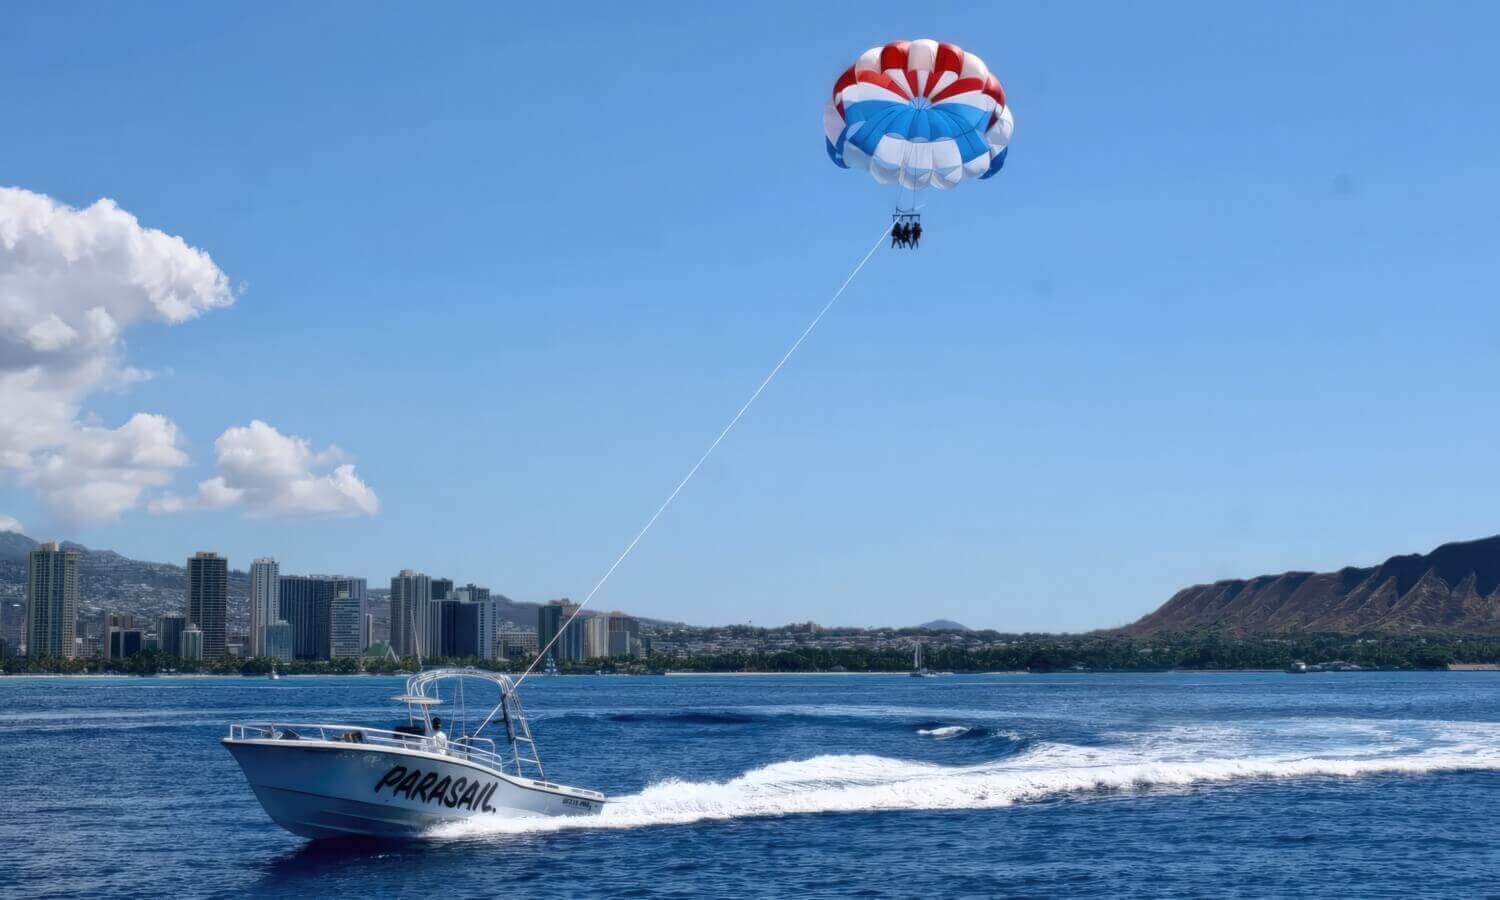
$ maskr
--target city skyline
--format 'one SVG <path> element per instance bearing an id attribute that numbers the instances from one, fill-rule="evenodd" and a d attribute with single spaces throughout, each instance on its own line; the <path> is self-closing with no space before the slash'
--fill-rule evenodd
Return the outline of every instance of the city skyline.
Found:
<path id="1" fill-rule="evenodd" d="M 209 661 L 262 658 L 284 661 L 361 661 L 373 651 L 377 656 L 403 648 L 402 656 L 502 660 L 539 650 L 538 634 L 547 627 L 547 608 L 575 611 L 578 607 L 561 600 L 537 609 L 534 628 L 501 615 L 501 606 L 512 602 L 483 586 L 403 570 L 394 577 L 386 617 L 377 621 L 364 577 L 281 574 L 278 559 L 258 556 L 251 562 L 243 621 L 230 622 L 229 603 L 230 560 L 215 551 L 198 551 L 188 558 L 182 576 L 182 611 L 138 620 L 137 613 L 119 611 L 119 598 L 105 598 L 106 610 L 85 615 L 79 584 L 80 551 L 54 542 L 39 545 L 27 554 L 27 577 L 18 635 L 0 634 L 0 654 L 39 659 L 78 659 L 118 663 L 145 651 L 158 651 L 170 657 Z M 576 635 L 561 644 L 567 661 L 642 655 L 649 644 L 641 641 L 638 620 L 619 611 L 582 618 L 572 627 Z M 376 621 L 384 622 L 386 635 L 377 637 Z M 408 629 L 391 628 L 410 619 Z"/>

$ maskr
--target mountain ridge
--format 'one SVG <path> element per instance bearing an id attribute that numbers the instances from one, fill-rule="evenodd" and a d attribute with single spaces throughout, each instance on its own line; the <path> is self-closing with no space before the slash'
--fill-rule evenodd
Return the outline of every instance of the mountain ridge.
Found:
<path id="1" fill-rule="evenodd" d="M 1284 634 L 1305 632 L 1410 634 L 1455 632 L 1500 633 L 1500 534 L 1475 540 L 1445 543 L 1426 554 L 1401 554 L 1369 567 L 1347 566 L 1331 572 L 1292 571 L 1190 586 L 1177 591 L 1163 606 L 1118 631 L 1135 636 L 1213 628 L 1234 635 Z"/>

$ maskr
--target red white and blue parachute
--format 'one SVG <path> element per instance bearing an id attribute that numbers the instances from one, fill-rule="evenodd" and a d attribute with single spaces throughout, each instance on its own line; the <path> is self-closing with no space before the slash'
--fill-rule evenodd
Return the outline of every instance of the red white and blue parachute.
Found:
<path id="1" fill-rule="evenodd" d="M 1014 124 L 1001 86 L 981 58 L 954 45 L 931 40 L 896 41 L 868 50 L 838 78 L 823 117 L 828 155 L 840 167 L 866 170 L 880 183 L 898 183 L 907 189 L 952 188 L 967 178 L 988 179 L 1003 166 Z"/>

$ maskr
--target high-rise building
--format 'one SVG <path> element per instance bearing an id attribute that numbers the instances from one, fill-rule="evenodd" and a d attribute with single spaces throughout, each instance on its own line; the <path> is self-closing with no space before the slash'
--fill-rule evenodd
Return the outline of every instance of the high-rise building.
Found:
<path id="1" fill-rule="evenodd" d="M 263 629 L 265 640 L 261 655 L 274 659 L 284 661 L 290 661 L 294 658 L 294 634 L 293 625 L 283 620 L 268 624 Z"/>
<path id="2" fill-rule="evenodd" d="M 204 660 L 205 645 L 204 634 L 196 624 L 190 624 L 185 627 L 181 635 L 181 649 L 180 658 L 186 660 Z"/>
<path id="3" fill-rule="evenodd" d="M 365 616 L 368 603 L 366 579 L 324 575 L 300 576 L 287 575 L 279 578 L 279 600 L 281 619 L 291 626 L 293 659 L 324 660 L 360 656 L 364 649 Z"/>
<path id="4" fill-rule="evenodd" d="M 488 660 L 496 658 L 497 650 L 497 642 L 500 624 L 498 602 L 490 599 L 488 590 L 478 589 L 484 593 L 484 599 L 471 600 L 466 606 L 472 608 L 475 622 L 474 635 L 474 656 Z"/>
<path id="5" fill-rule="evenodd" d="M 429 625 L 429 607 L 432 600 L 432 581 L 427 575 L 408 570 L 402 570 L 399 575 L 391 578 L 390 601 L 390 626 L 391 644 L 395 653 L 401 657 L 427 655 L 427 632 Z"/>
<path id="6" fill-rule="evenodd" d="M 500 659 L 526 659 L 536 655 L 539 648 L 538 633 L 511 625 L 500 629 L 497 634 L 497 652 Z"/>
<path id="7" fill-rule="evenodd" d="M 564 627 L 578 607 L 566 599 L 552 600 L 538 609 L 538 639 L 540 647 L 546 647 L 561 631 L 561 635 L 548 651 L 547 656 L 556 662 L 579 661 L 584 658 L 583 633 L 578 626 L 581 622 L 574 622 L 572 627 Z"/>
<path id="8" fill-rule="evenodd" d="M 461 599 L 468 589 L 457 589 L 445 600 L 432 600 L 429 605 L 428 648 L 431 657 L 494 659 L 496 650 L 495 644 L 498 627 L 498 604 L 491 600 L 472 601 Z"/>
<path id="9" fill-rule="evenodd" d="M 226 653 L 226 628 L 228 573 L 227 559 L 214 552 L 199 552 L 187 560 L 187 591 L 185 616 L 188 626 L 197 626 L 202 633 L 202 658 L 208 660 L 220 660 Z"/>
<path id="10" fill-rule="evenodd" d="M 586 659 L 604 658 L 610 656 L 609 643 L 608 620 L 606 616 L 595 615 L 587 617 L 580 617 L 576 622 L 574 627 L 582 626 L 584 645 L 583 654 Z"/>
<path id="11" fill-rule="evenodd" d="M 364 652 L 365 613 L 366 603 L 363 589 L 356 594 L 346 590 L 337 590 L 329 605 L 329 659 L 359 658 Z"/>
<path id="12" fill-rule="evenodd" d="M 59 543 L 47 543 L 31 551 L 28 556 L 27 603 L 27 654 L 32 657 L 55 657 L 72 658 L 76 657 L 77 621 L 79 604 L 78 581 L 79 552 L 64 548 Z"/>
<path id="13" fill-rule="evenodd" d="M 103 655 L 103 647 L 101 635 L 96 632 L 90 632 L 75 639 L 75 657 L 90 660 L 100 659 Z"/>
<path id="14" fill-rule="evenodd" d="M 608 655 L 612 657 L 624 657 L 641 655 L 640 633 L 638 620 L 616 610 L 608 615 Z"/>
<path id="15" fill-rule="evenodd" d="M 280 593 L 279 564 L 273 557 L 255 558 L 250 567 L 249 617 L 249 628 L 250 656 L 265 656 L 264 627 L 281 620 L 279 601 Z"/>
<path id="16" fill-rule="evenodd" d="M 335 594 L 342 592 L 348 593 L 350 597 L 357 599 L 363 604 L 368 604 L 368 593 L 367 582 L 365 578 L 342 576 L 317 576 L 321 577 L 329 577 L 334 583 Z"/>
<path id="17" fill-rule="evenodd" d="M 20 655 L 26 639 L 27 606 L 24 596 L 12 599 L 0 600 L 0 640 L 6 644 L 7 652 L 11 655 Z"/>
<path id="18" fill-rule="evenodd" d="M 489 589 L 469 583 L 460 588 L 455 588 L 451 596 L 455 598 L 466 602 L 481 601 L 491 599 L 491 593 Z"/>
<path id="19" fill-rule="evenodd" d="M 426 632 L 425 655 L 436 658 L 455 658 L 463 655 L 459 649 L 462 627 L 460 609 L 465 604 L 453 599 L 434 599 L 429 604 L 428 625 Z"/>
<path id="20" fill-rule="evenodd" d="M 295 659 L 313 660 L 328 659 L 330 652 L 331 605 L 335 595 L 335 579 L 319 576 L 280 576 L 279 593 L 281 618 L 290 624 L 292 632 L 292 652 Z"/>
<path id="21" fill-rule="evenodd" d="M 114 636 L 117 632 L 135 629 L 135 618 L 132 614 L 114 613 L 108 613 L 103 616 L 101 636 L 103 654 L 105 659 L 119 658 L 116 648 L 122 646 Z M 135 652 L 139 652 L 139 645 Z"/>
<path id="22" fill-rule="evenodd" d="M 158 631 L 159 647 L 162 653 L 169 656 L 182 657 L 182 635 L 186 625 L 185 616 L 178 614 L 162 615 L 158 620 Z"/>
<path id="23" fill-rule="evenodd" d="M 144 649 L 143 634 L 140 629 L 132 628 L 115 628 L 108 632 L 109 639 L 106 648 L 107 658 L 113 660 L 126 658 L 140 653 Z"/>
<path id="24" fill-rule="evenodd" d="M 451 598 L 454 588 L 454 583 L 452 579 L 444 578 L 433 578 L 431 581 L 431 600 L 443 600 Z"/>

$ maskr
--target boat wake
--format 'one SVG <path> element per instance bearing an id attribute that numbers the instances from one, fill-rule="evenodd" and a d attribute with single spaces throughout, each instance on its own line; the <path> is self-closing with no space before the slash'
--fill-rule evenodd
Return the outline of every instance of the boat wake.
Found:
<path id="1" fill-rule="evenodd" d="M 1085 747 L 1044 742 L 1015 757 L 975 765 L 949 766 L 870 755 L 823 755 L 804 760 L 773 763 L 721 782 L 662 781 L 634 795 L 613 799 L 598 816 L 507 819 L 484 817 L 443 827 L 431 833 L 438 838 L 545 832 L 584 828 L 625 829 L 757 817 L 846 812 L 986 809 L 1065 796 L 1081 796 L 1198 786 L 1245 780 L 1425 774 L 1448 771 L 1500 770 L 1500 734 L 1490 722 L 1460 725 L 1443 740 L 1420 750 L 1365 745 L 1314 755 L 1287 753 L 1257 757 L 1175 758 L 1164 748 Z"/>

